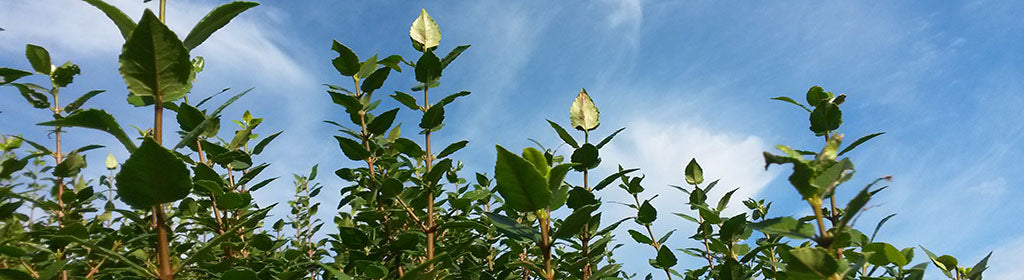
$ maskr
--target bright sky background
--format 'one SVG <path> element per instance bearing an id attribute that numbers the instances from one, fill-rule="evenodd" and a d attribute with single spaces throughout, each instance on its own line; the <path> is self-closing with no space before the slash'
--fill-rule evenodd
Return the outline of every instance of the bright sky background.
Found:
<path id="1" fill-rule="evenodd" d="M 1015 13 L 1024 9 L 1024 1 L 901 2 L 765 1 L 760 2 L 604 0 L 554 4 L 544 1 L 468 1 L 464 3 L 349 1 L 268 1 L 240 16 L 192 53 L 206 58 L 206 68 L 196 81 L 193 96 L 203 97 L 228 87 L 239 90 L 255 86 L 255 91 L 225 111 L 225 119 L 239 119 L 244 107 L 265 120 L 258 130 L 263 135 L 286 130 L 257 160 L 275 163 L 264 174 L 283 178 L 255 195 L 263 205 L 292 196 L 291 173 L 306 173 L 312 165 L 320 163 L 324 206 L 336 206 L 339 181 L 331 171 L 349 165 L 331 136 L 337 133 L 321 120 L 344 120 L 343 109 L 331 103 L 321 83 L 348 84 L 332 67 L 331 38 L 346 44 L 361 56 L 400 54 L 413 61 L 419 56 L 409 44 L 408 28 L 422 7 L 427 9 L 442 29 L 441 54 L 461 44 L 474 45 L 447 69 L 435 97 L 466 89 L 474 93 L 447 108 L 446 128 L 437 134 L 441 144 L 468 138 L 471 144 L 457 155 L 471 172 L 493 173 L 494 143 L 516 150 L 530 145 L 529 137 L 551 146 L 561 143 L 544 120 L 568 124 L 568 107 L 581 86 L 586 88 L 600 108 L 602 124 L 594 134 L 601 137 L 620 127 L 628 127 L 603 152 L 599 178 L 611 173 L 616 164 L 642 168 L 649 196 L 658 193 L 659 218 L 654 229 L 657 235 L 679 228 L 668 244 L 672 249 L 698 245 L 685 239 L 694 227 L 669 213 L 686 211 L 682 194 L 666 186 L 683 183 L 683 165 L 696 156 L 709 179 L 722 178 L 718 193 L 739 187 L 733 208 L 742 209 L 740 201 L 749 196 L 774 201 L 773 216 L 810 214 L 786 179 L 788 167 L 763 168 L 762 152 L 781 144 L 817 150 L 822 142 L 808 130 L 806 114 L 796 107 L 768 99 L 782 94 L 800 100 L 813 84 L 846 95 L 843 130 L 849 140 L 877 131 L 888 132 L 849 154 L 858 168 L 857 176 L 839 191 L 842 205 L 866 183 L 889 174 L 895 178 L 860 219 L 856 227 L 869 233 L 880 218 L 897 212 L 878 237 L 901 248 L 922 245 L 939 254 L 953 254 L 964 264 L 973 264 L 990 251 L 994 252 L 986 279 L 1014 279 L 1024 274 L 1024 226 L 1020 217 L 1024 167 L 1015 160 L 1024 157 L 1023 140 L 1024 72 L 1024 24 Z M 86 105 L 112 111 L 126 129 L 152 126 L 149 108 L 134 108 L 123 101 L 127 91 L 116 69 L 122 39 L 113 24 L 95 8 L 78 1 L 5 0 L 0 11 L 0 66 L 31 69 L 23 54 L 26 42 L 45 46 L 57 65 L 69 60 L 81 66 L 83 73 L 62 96 L 77 96 L 91 89 L 108 90 Z M 32 125 L 50 118 L 44 110 L 31 109 L 12 87 L 0 89 L 0 133 L 19 133 L 43 143 L 51 142 L 43 128 Z M 109 135 L 82 129 L 71 129 L 67 147 L 100 142 L 111 148 L 89 152 L 90 174 L 105 174 L 103 159 L 110 150 L 122 161 L 128 156 Z M 208 11 L 223 1 L 171 0 L 167 22 L 181 37 Z M 653 270 L 645 263 L 655 252 L 628 239 L 623 230 L 638 227 L 628 222 L 620 227 L 618 259 L 642 276 Z M 409 89 L 415 83 L 410 69 L 392 74 L 380 93 Z M 156 1 L 110 0 L 137 20 L 145 7 L 156 9 Z M 629 208 L 608 202 L 602 208 L 608 221 L 629 215 Z M 624 191 L 610 187 L 599 194 L 607 201 L 627 201 Z M 699 266 L 700 260 L 681 255 L 678 270 Z M 410 128 L 418 115 L 403 109 L 399 118 Z M 401 106 L 382 93 L 383 109 Z M 928 260 L 918 248 L 913 264 Z M 928 279 L 943 277 L 930 265 Z M 329 207 L 321 211 L 323 220 L 331 223 Z M 166 129 L 177 128 L 170 115 Z M 577 172 L 569 180 L 581 181 Z"/>

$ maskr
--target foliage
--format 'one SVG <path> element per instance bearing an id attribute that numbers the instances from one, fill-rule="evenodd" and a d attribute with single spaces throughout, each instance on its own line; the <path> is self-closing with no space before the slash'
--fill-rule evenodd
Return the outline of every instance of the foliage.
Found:
<path id="1" fill-rule="evenodd" d="M 331 61 L 345 85 L 326 85 L 327 96 L 346 113 L 344 120 L 324 120 L 338 128 L 338 152 L 355 164 L 333 170 L 347 184 L 337 188 L 317 183 L 319 164 L 303 175 L 293 174 L 295 197 L 286 203 L 290 211 L 283 219 L 268 215 L 278 205 L 259 205 L 252 194 L 279 182 L 262 174 L 270 165 L 257 159 L 282 132 L 260 137 L 262 120 L 246 110 L 234 131 L 222 132 L 222 110 L 249 91 L 241 91 L 216 108 L 189 101 L 196 75 L 203 69 L 204 60 L 190 52 L 237 16 L 258 4 L 234 1 L 213 9 L 182 40 L 163 23 L 162 14 L 146 10 L 138 23 L 102 0 L 85 0 L 111 19 L 125 40 L 118 62 L 128 91 L 127 104 L 153 107 L 154 125 L 131 138 L 108 111 L 83 107 L 102 90 L 91 91 L 64 105 L 61 93 L 82 70 L 70 61 L 57 67 L 45 47 L 26 45 L 27 70 L 0 68 L 3 88 L 19 92 L 32 108 L 47 109 L 54 119 L 40 124 L 55 135 L 52 146 L 13 135 L 0 137 L 0 276 L 5 279 L 526 279 L 632 279 L 638 275 L 624 271 L 614 252 L 622 246 L 650 246 L 648 279 L 664 274 L 667 279 L 922 279 L 929 262 L 951 279 L 980 279 L 989 257 L 970 267 L 960 266 L 955 256 L 937 256 L 922 247 L 930 260 L 913 264 L 914 250 L 874 240 L 876 232 L 892 215 L 880 221 L 870 237 L 853 227 L 855 218 L 884 187 L 874 187 L 887 176 L 867 185 L 843 207 L 837 207 L 836 188 L 852 179 L 854 164 L 843 155 L 882 133 L 869 134 L 842 148 L 842 105 L 846 98 L 813 86 L 806 94 L 806 105 L 784 96 L 773 99 L 795 104 L 809 113 L 810 131 L 826 141 L 817 153 L 778 145 L 782 154 L 764 153 L 766 167 L 775 164 L 793 167 L 788 180 L 815 214 L 807 217 L 772 216 L 770 202 L 748 198 L 742 211 L 726 211 L 736 188 L 719 198 L 708 197 L 719 181 L 706 180 L 697 158 L 679 166 L 680 194 L 650 194 L 638 169 L 618 167 L 617 172 L 592 177 L 602 162 L 600 150 L 625 128 L 612 131 L 595 143 L 588 137 L 600 127 L 600 114 L 592 96 L 582 89 L 570 105 L 568 125 L 583 134 L 581 139 L 555 121 L 547 120 L 558 138 L 572 149 L 564 153 L 538 143 L 517 153 L 498 145 L 492 176 L 482 173 L 468 175 L 456 154 L 470 143 L 464 139 L 434 147 L 431 138 L 445 128 L 446 110 L 458 110 L 455 101 L 471 94 L 461 90 L 431 102 L 431 91 L 445 90 L 440 83 L 444 70 L 470 46 L 456 46 L 441 58 L 441 29 L 424 9 L 413 22 L 408 35 L 419 58 L 408 60 L 399 55 L 361 55 L 336 40 L 330 47 L 339 55 Z M 92 180 L 82 173 L 89 152 L 104 147 L 91 145 L 70 149 L 62 146 L 61 138 L 74 137 L 72 127 L 105 131 L 131 154 L 123 163 L 108 154 L 104 163 L 110 173 Z M 602 219 L 603 193 L 613 184 L 633 199 L 623 204 L 636 211 L 629 217 L 606 225 Z M 403 106 L 387 110 L 373 94 L 386 87 L 389 76 L 413 75 L 417 84 L 389 96 Z M 696 231 L 685 240 L 673 237 L 677 230 L 654 233 L 652 225 L 676 217 L 695 223 Z M 331 229 L 325 231 L 317 196 L 339 195 Z M 175 145 L 163 145 L 163 109 L 174 112 L 178 139 Z M 680 196 L 689 208 L 660 210 L 651 203 L 660 196 Z M 411 113 L 419 118 L 413 137 L 404 137 L 398 117 Z M 701 258 L 702 267 L 681 268 L 680 257 Z M 621 226 L 630 238 L 614 235 Z M 47 87 L 27 79 L 49 80 Z"/>

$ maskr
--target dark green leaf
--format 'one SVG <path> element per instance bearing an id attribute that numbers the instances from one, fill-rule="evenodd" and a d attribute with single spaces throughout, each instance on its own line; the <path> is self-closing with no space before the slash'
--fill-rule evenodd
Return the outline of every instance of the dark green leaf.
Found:
<path id="1" fill-rule="evenodd" d="M 635 230 L 630 229 L 628 232 L 633 239 L 634 240 L 639 243 L 649 245 L 653 243 L 653 240 L 647 236 Z"/>
<path id="2" fill-rule="evenodd" d="M 595 184 L 594 190 L 601 190 L 616 180 L 629 173 L 639 170 L 638 168 L 629 169 L 621 170 L 613 174 L 612 174 L 605 178 L 596 185 Z"/>
<path id="3" fill-rule="evenodd" d="M 94 90 L 86 93 L 67 105 L 63 110 L 66 112 L 73 112 L 77 110 L 87 101 L 96 95 L 100 93 L 105 92 L 104 90 Z"/>
<path id="4" fill-rule="evenodd" d="M 580 232 L 583 226 L 590 220 L 592 212 L 597 210 L 599 205 L 595 204 L 591 204 L 577 209 L 564 220 L 561 225 L 554 234 L 552 238 L 561 239 L 568 239 Z"/>
<path id="5" fill-rule="evenodd" d="M 579 149 L 579 146 L 575 140 L 566 130 L 556 123 L 549 120 L 547 120 L 551 127 L 555 130 L 558 135 L 565 143 L 569 145 L 575 149 Z"/>
<path id="6" fill-rule="evenodd" d="M 328 93 L 331 97 L 334 103 L 340 105 L 345 108 L 347 113 L 354 114 L 358 112 L 363 109 L 363 105 L 359 101 L 358 99 L 351 95 L 340 93 L 341 92 L 328 91 Z"/>
<path id="7" fill-rule="evenodd" d="M 38 73 L 45 75 L 51 75 L 52 66 L 50 56 L 48 52 L 45 48 L 35 45 L 27 44 L 25 53 L 34 70 Z"/>
<path id="8" fill-rule="evenodd" d="M 115 25 L 119 30 L 123 38 L 127 40 L 130 36 L 132 31 L 136 28 L 136 23 L 122 11 L 114 6 L 108 4 L 101 0 L 82 0 L 85 2 L 97 8 L 107 16 Z"/>
<path id="9" fill-rule="evenodd" d="M 497 190 L 505 200 L 506 205 L 510 208 L 523 212 L 528 212 L 543 208 L 548 206 L 552 195 L 551 191 L 548 187 L 548 183 L 545 179 L 535 168 L 533 164 L 509 151 L 500 146 L 496 146 L 497 152 L 497 158 L 495 168 L 495 178 L 497 182 Z"/>
<path id="10" fill-rule="evenodd" d="M 232 269 L 225 272 L 220 279 L 223 280 L 246 280 L 257 279 L 258 275 L 252 270 L 246 267 L 236 267 Z"/>
<path id="11" fill-rule="evenodd" d="M 810 130 L 818 135 L 823 135 L 829 131 L 832 131 L 838 129 L 842 122 L 842 112 L 836 104 L 830 102 L 826 102 L 816 108 L 810 113 Z"/>
<path id="12" fill-rule="evenodd" d="M 345 155 L 351 160 L 355 160 L 359 161 L 367 159 L 370 154 L 363 145 L 356 141 L 351 139 L 339 136 L 335 136 L 338 142 L 340 147 Z"/>
<path id="13" fill-rule="evenodd" d="M 439 105 L 441 106 L 445 106 L 451 103 L 459 97 L 467 96 L 471 94 L 471 92 L 467 91 L 461 91 L 447 96 L 436 103 L 435 106 Z"/>
<path id="14" fill-rule="evenodd" d="M 868 262 L 875 265 L 882 266 L 893 264 L 900 267 L 905 266 L 908 262 L 904 255 L 896 248 L 890 244 L 886 243 L 871 243 L 864 246 L 863 251 L 865 253 L 871 253 L 868 258 Z"/>
<path id="15" fill-rule="evenodd" d="M 331 61 L 338 72 L 344 76 L 354 76 L 359 72 L 360 66 L 358 56 L 353 51 L 346 46 L 334 40 L 332 43 L 332 49 L 340 55 Z"/>
<path id="16" fill-rule="evenodd" d="M 880 132 L 878 133 L 874 133 L 860 138 L 856 140 L 837 154 L 837 156 L 841 156 L 846 153 L 854 149 L 861 144 L 875 137 L 886 133 L 884 132 Z"/>
<path id="17" fill-rule="evenodd" d="M 643 225 L 648 225 L 655 221 L 657 217 L 657 210 L 651 205 L 649 200 L 645 200 L 641 205 L 638 210 L 637 219 L 636 217 L 636 222 Z"/>
<path id="18" fill-rule="evenodd" d="M 800 107 L 801 108 L 808 112 L 811 112 L 811 110 L 802 104 L 799 103 L 791 98 L 784 96 L 780 96 L 778 97 L 770 98 L 773 100 L 777 100 L 793 104 Z"/>
<path id="19" fill-rule="evenodd" d="M 788 255 L 792 256 L 792 260 L 787 262 L 787 271 L 794 274 L 804 274 L 816 276 L 820 279 L 825 279 L 837 272 L 839 268 L 838 262 L 830 252 L 823 248 L 816 248 L 805 247 L 789 250 Z"/>
<path id="20" fill-rule="evenodd" d="M 434 187 L 444 174 L 451 169 L 452 163 L 452 159 L 445 159 L 440 161 L 433 165 L 429 172 L 425 175 L 423 179 L 424 183 Z"/>
<path id="21" fill-rule="evenodd" d="M 587 143 L 581 146 L 577 149 L 575 149 L 571 156 L 571 162 L 576 164 L 573 169 L 581 172 L 585 170 L 596 168 L 599 165 L 600 161 L 598 149 L 594 145 Z"/>
<path id="22" fill-rule="evenodd" d="M 600 141 L 596 146 L 599 150 L 601 148 L 608 143 L 618 134 L 626 128 L 624 127 L 617 130 L 611 134 Z"/>
<path id="23" fill-rule="evenodd" d="M 817 107 L 821 106 L 823 102 L 827 102 L 830 97 L 828 93 L 824 92 L 823 88 L 818 86 L 814 86 L 809 89 L 806 95 L 806 100 L 808 104 L 813 107 Z"/>
<path id="24" fill-rule="evenodd" d="M 188 81 L 192 70 L 192 65 L 188 51 L 176 35 L 147 8 L 138 26 L 127 40 L 119 57 L 120 72 L 126 83 L 131 94 L 136 97 L 148 97 L 157 98 L 165 102 L 173 101 L 184 96 L 191 87 Z"/>
<path id="25" fill-rule="evenodd" d="M 573 189 L 569 191 L 568 195 L 567 206 L 572 209 L 578 209 L 586 205 L 594 204 L 598 202 L 595 198 L 594 194 L 581 187 L 573 187 Z"/>
<path id="26" fill-rule="evenodd" d="M 780 217 L 749 224 L 752 228 L 765 233 L 783 235 L 791 238 L 804 239 L 811 239 L 814 235 L 814 229 L 812 225 L 804 223 L 802 223 L 791 217 Z"/>
<path id="27" fill-rule="evenodd" d="M 416 63 L 415 72 L 416 80 L 422 83 L 427 84 L 437 80 L 441 77 L 442 69 L 441 61 L 434 55 L 432 51 L 425 51 Z"/>
<path id="28" fill-rule="evenodd" d="M 397 138 L 393 143 L 396 149 L 410 157 L 415 158 L 422 157 L 424 153 L 421 147 L 416 143 L 406 138 Z"/>
<path id="29" fill-rule="evenodd" d="M 16 80 L 26 76 L 32 75 L 32 73 L 16 69 L 4 67 L 0 67 L 0 78 L 3 78 L 3 80 L 0 80 L 0 85 L 8 84 Z"/>
<path id="30" fill-rule="evenodd" d="M 436 157 L 437 158 L 443 158 L 465 147 L 468 143 L 469 142 L 465 140 L 461 140 L 463 141 L 456 142 L 449 145 L 442 150 Z"/>
<path id="31" fill-rule="evenodd" d="M 381 135 L 385 133 L 391 126 L 397 114 L 399 109 L 396 108 L 385 112 L 373 118 L 373 119 L 367 126 L 367 130 L 373 135 Z"/>
<path id="32" fill-rule="evenodd" d="M 123 202 L 136 208 L 143 209 L 161 203 L 167 203 L 176 201 L 187 196 L 192 188 L 192 182 L 189 177 L 189 171 L 186 167 L 185 163 L 170 151 L 162 147 L 150 138 L 146 138 L 140 147 L 133 152 L 128 159 L 124 162 L 120 171 L 116 177 L 117 192 Z"/>
<path id="33" fill-rule="evenodd" d="M 251 201 L 251 195 L 248 193 L 242 193 L 228 192 L 216 198 L 217 204 L 218 209 L 223 210 L 231 210 L 240 209 L 246 207 Z"/>
<path id="34" fill-rule="evenodd" d="M 255 145 L 253 151 L 252 149 L 251 154 L 256 155 L 260 154 L 268 144 L 272 141 L 284 131 L 280 131 L 266 137 L 260 141 Z"/>
<path id="35" fill-rule="evenodd" d="M 518 223 L 514 220 L 505 216 L 495 213 L 487 212 L 486 215 L 495 226 L 497 230 L 508 237 L 517 239 L 523 241 L 536 241 L 541 239 L 541 234 L 531 227 L 524 225 Z"/>
<path id="36" fill-rule="evenodd" d="M 207 125 L 212 125 L 209 123 L 219 121 L 219 114 L 228 106 L 253 90 L 253 88 L 250 88 L 238 94 L 237 94 L 226 101 L 212 112 L 209 116 L 194 129 L 190 131 L 175 145 L 173 149 L 178 149 L 195 142 L 199 135 L 208 132 Z"/>
<path id="37" fill-rule="evenodd" d="M 411 109 L 412 110 L 420 110 L 420 106 L 417 103 L 416 99 L 410 95 L 406 93 L 398 91 L 395 91 L 393 95 L 391 95 L 392 98 Z"/>
<path id="38" fill-rule="evenodd" d="M 677 259 L 672 251 L 666 246 L 662 245 L 658 252 L 656 260 L 657 267 L 665 269 L 670 268 L 677 264 Z"/>
<path id="39" fill-rule="evenodd" d="M 363 93 L 368 94 L 372 93 L 383 86 L 384 81 L 388 78 L 391 68 L 386 67 L 382 67 L 372 72 L 362 83 L 360 88 Z"/>
<path id="40" fill-rule="evenodd" d="M 105 111 L 96 109 L 88 109 L 90 110 L 78 111 L 64 118 L 52 121 L 40 123 L 37 125 L 48 126 L 75 127 L 90 128 L 100 130 L 108 133 L 114 136 L 118 141 L 122 143 L 129 152 L 133 152 L 136 148 L 134 144 L 113 117 Z"/>
<path id="41" fill-rule="evenodd" d="M 80 68 L 76 65 L 69 62 L 61 66 L 57 67 L 53 71 L 50 75 L 52 79 L 54 84 L 58 87 L 65 87 L 73 82 L 74 76 L 79 75 L 81 72 Z"/>
<path id="42" fill-rule="evenodd" d="M 219 6 L 211 11 L 195 25 L 183 41 L 184 46 L 189 50 L 196 48 L 212 35 L 216 31 L 223 27 L 235 17 L 246 10 L 260 4 L 253 2 L 248 2 L 236 1 Z"/>
<path id="43" fill-rule="evenodd" d="M 53 175 L 56 177 L 74 177 L 79 174 L 82 169 L 86 167 L 86 161 L 84 156 L 76 152 L 74 152 L 69 154 L 64 158 L 62 162 L 58 164 L 53 170 Z"/>
<path id="44" fill-rule="evenodd" d="M 445 68 L 453 61 L 463 52 L 471 46 L 469 45 L 460 45 L 451 51 L 441 60 L 442 68 Z"/>
<path id="45" fill-rule="evenodd" d="M 419 127 L 427 130 L 431 130 L 438 126 L 443 122 L 444 118 L 444 107 L 442 106 L 436 105 L 429 108 L 423 115 L 419 124 Z"/>

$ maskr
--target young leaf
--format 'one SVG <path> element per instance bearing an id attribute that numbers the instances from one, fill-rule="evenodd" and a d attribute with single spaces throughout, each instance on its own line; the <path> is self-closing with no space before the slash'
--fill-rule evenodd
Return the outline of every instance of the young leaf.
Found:
<path id="1" fill-rule="evenodd" d="M 119 57 L 120 72 L 125 81 L 132 96 L 160 98 L 165 102 L 172 101 L 183 96 L 190 88 L 188 81 L 192 68 L 188 51 L 176 35 L 147 8 L 138 26 L 127 40 Z"/>
<path id="2" fill-rule="evenodd" d="M 599 123 L 599 112 L 591 98 L 585 90 L 586 89 L 581 89 L 580 93 L 576 97 L 570 109 L 570 115 L 571 125 L 575 128 L 582 131 L 589 131 L 598 127 Z"/>
<path id="3" fill-rule="evenodd" d="M 107 16 L 115 25 L 119 30 L 123 38 L 127 40 L 130 37 L 131 33 L 137 26 L 135 22 L 123 12 L 119 9 L 101 0 L 82 0 L 85 2 L 97 8 Z"/>
<path id="4" fill-rule="evenodd" d="M 831 102 L 824 102 L 819 106 L 818 106 L 811 112 L 809 120 L 811 125 L 809 129 L 817 135 L 823 135 L 829 131 L 832 131 L 838 129 L 842 122 L 842 112 L 836 104 Z"/>
<path id="5" fill-rule="evenodd" d="M 806 94 L 806 100 L 809 105 L 813 107 L 817 107 L 821 106 L 823 102 L 827 102 L 830 97 L 830 94 L 825 92 L 820 86 L 812 86 Z"/>
<path id="6" fill-rule="evenodd" d="M 170 151 L 162 147 L 150 138 L 146 138 L 140 147 L 134 151 L 124 163 L 120 171 L 116 176 L 116 182 L 117 192 L 123 202 L 135 208 L 142 209 L 161 203 L 174 202 L 188 195 L 192 188 L 192 181 L 189 176 L 189 172 L 184 162 Z"/>
<path id="7" fill-rule="evenodd" d="M 437 47 L 441 38 L 441 34 L 438 26 L 425 9 L 421 9 L 420 15 L 415 19 L 410 28 L 409 34 L 415 49 L 422 52 L 426 52 L 431 49 Z"/>
<path id="8" fill-rule="evenodd" d="M 497 158 L 495 166 L 495 178 L 497 182 L 497 190 L 505 200 L 506 205 L 510 208 L 522 212 L 528 212 L 543 208 L 549 205 L 552 193 L 548 187 L 548 183 L 545 179 L 535 168 L 531 163 L 500 146 L 496 146 L 497 154 Z"/>
<path id="9" fill-rule="evenodd" d="M 444 106 L 449 104 L 455 100 L 456 98 L 469 95 L 471 93 L 468 91 L 461 91 L 456 93 L 449 95 L 437 102 L 437 105 Z"/>
<path id="10" fill-rule="evenodd" d="M 672 251 L 666 246 L 662 245 L 658 252 L 656 260 L 657 268 L 667 269 L 677 264 L 677 259 Z"/>
<path id="11" fill-rule="evenodd" d="M 576 164 L 573 168 L 574 170 L 582 172 L 582 171 L 595 168 L 599 165 L 600 161 L 599 155 L 599 151 L 593 144 L 586 143 L 579 148 L 574 151 L 571 156 L 571 162 Z"/>
<path id="12" fill-rule="evenodd" d="M 703 176 L 702 169 L 696 161 L 694 157 L 687 165 L 685 169 L 685 179 L 688 184 L 695 185 L 701 184 L 703 181 Z"/>
<path id="13" fill-rule="evenodd" d="M 45 48 L 36 45 L 28 44 L 27 43 L 25 52 L 27 57 L 33 68 L 36 72 L 45 75 L 50 75 L 52 70 L 52 66 L 50 56 L 48 52 Z"/>
<path id="14" fill-rule="evenodd" d="M 335 40 L 332 43 L 332 49 L 340 55 L 331 61 L 336 69 L 341 75 L 350 77 L 355 75 L 359 72 L 360 66 L 358 57 L 351 49 Z"/>
<path id="15" fill-rule="evenodd" d="M 114 136 L 118 141 L 122 143 L 129 152 L 133 152 L 136 148 L 134 144 L 113 117 L 105 111 L 96 109 L 90 109 L 83 111 L 78 111 L 62 119 L 40 123 L 37 125 L 48 126 L 75 127 L 89 128 L 104 131 Z"/>
<path id="16" fill-rule="evenodd" d="M 188 50 L 192 50 L 204 42 L 214 32 L 218 30 L 227 24 L 235 17 L 246 10 L 260 4 L 253 2 L 248 2 L 236 1 L 219 6 L 211 11 L 195 25 L 185 38 L 183 44 Z"/>
<path id="17" fill-rule="evenodd" d="M 260 154 L 268 144 L 272 141 L 284 131 L 279 131 L 275 133 L 268 136 L 260 141 L 256 144 L 251 152 L 251 154 L 256 155 Z"/>

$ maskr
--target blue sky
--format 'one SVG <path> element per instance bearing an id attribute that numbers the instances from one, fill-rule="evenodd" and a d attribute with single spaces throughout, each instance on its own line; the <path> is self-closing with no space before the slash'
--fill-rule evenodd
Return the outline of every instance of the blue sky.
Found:
<path id="1" fill-rule="evenodd" d="M 395 1 L 268 1 L 244 14 L 192 53 L 206 57 L 207 69 L 199 75 L 193 93 L 204 97 L 223 88 L 257 89 L 224 113 L 226 117 L 240 119 L 242 107 L 267 120 L 260 126 L 263 134 L 286 130 L 259 160 L 275 163 L 266 173 L 284 179 L 256 195 L 264 203 L 291 195 L 290 173 L 304 173 L 317 162 L 325 172 L 349 165 L 333 141 L 334 130 L 320 120 L 343 118 L 342 109 L 330 103 L 321 83 L 348 84 L 331 67 L 331 38 L 346 44 L 364 58 L 375 53 L 418 57 L 409 45 L 408 27 L 421 8 L 426 8 L 442 28 L 441 52 L 463 44 L 474 45 L 443 73 L 441 95 L 467 89 L 474 93 L 446 109 L 448 125 L 437 136 L 445 143 L 467 138 L 471 144 L 458 154 L 468 171 L 493 173 L 494 143 L 516 149 L 531 145 L 529 137 L 551 146 L 560 143 L 544 120 L 568 123 L 568 107 L 581 86 L 586 88 L 602 111 L 601 137 L 620 127 L 628 127 L 605 149 L 599 174 L 608 174 L 616 164 L 642 168 L 661 215 L 654 232 L 680 230 L 668 244 L 674 248 L 695 246 L 684 239 L 694 228 L 667 213 L 684 210 L 679 193 L 666 185 L 683 183 L 682 168 L 691 157 L 698 157 L 708 178 L 722 178 L 721 191 L 739 187 L 735 202 L 751 196 L 774 201 L 774 215 L 802 215 L 810 212 L 785 179 L 789 171 L 778 166 L 765 171 L 760 153 L 780 143 L 809 149 L 821 143 L 807 129 L 806 114 L 795 107 L 768 99 L 783 94 L 801 99 L 810 85 L 846 95 L 843 130 L 849 140 L 877 131 L 888 132 L 849 154 L 857 167 L 857 176 L 838 193 L 843 203 L 863 185 L 880 176 L 891 175 L 895 178 L 859 220 L 858 227 L 867 232 L 886 214 L 898 214 L 880 233 L 880 238 L 901 247 L 923 245 L 935 252 L 952 254 L 969 264 L 995 250 L 987 279 L 1010 279 L 1024 273 L 1024 228 L 1018 215 L 1024 208 L 1015 198 L 1024 197 L 1020 145 L 1024 130 L 1024 87 L 1023 22 L 1015 17 L 1024 2 L 991 1 L 871 3 L 826 1 L 763 1 L 759 2 L 604 0 L 552 4 L 540 1 L 473 1 L 459 4 Z M 115 112 L 123 126 L 150 127 L 148 110 L 129 107 L 123 100 L 126 90 L 115 65 L 122 41 L 115 27 L 97 10 L 79 1 L 11 0 L 0 12 L 0 66 L 30 69 L 23 55 L 26 42 L 47 47 L 56 64 L 69 60 L 81 66 L 83 73 L 65 93 L 75 96 L 91 89 L 108 89 L 87 105 Z M 0 133 L 22 133 L 31 139 L 48 142 L 44 129 L 32 125 L 49 117 L 43 110 L 29 110 L 13 88 L 0 89 Z M 220 1 L 169 1 L 168 24 L 181 35 Z M 617 252 L 629 269 L 646 275 L 651 249 L 630 244 Z M 79 129 L 70 131 L 70 146 L 100 141 L 110 147 L 119 146 L 104 134 Z M 412 73 L 393 73 L 382 92 L 405 90 L 414 84 Z M 135 19 L 157 2 L 111 1 Z M 93 151 L 88 158 L 92 174 L 101 174 L 106 151 Z M 630 209 L 607 202 L 603 208 L 607 219 L 627 216 Z M 625 201 L 625 193 L 610 187 L 601 194 L 606 201 Z M 683 257 L 679 269 L 698 266 L 699 260 Z M 329 189 L 342 183 L 332 176 L 320 176 Z M 399 120 L 415 125 L 413 113 L 402 110 Z M 321 195 L 326 205 L 335 205 L 339 198 Z M 128 157 L 123 150 L 112 148 L 119 160 Z M 386 97 L 384 108 L 400 106 Z M 926 260 L 919 251 L 914 263 Z"/>

